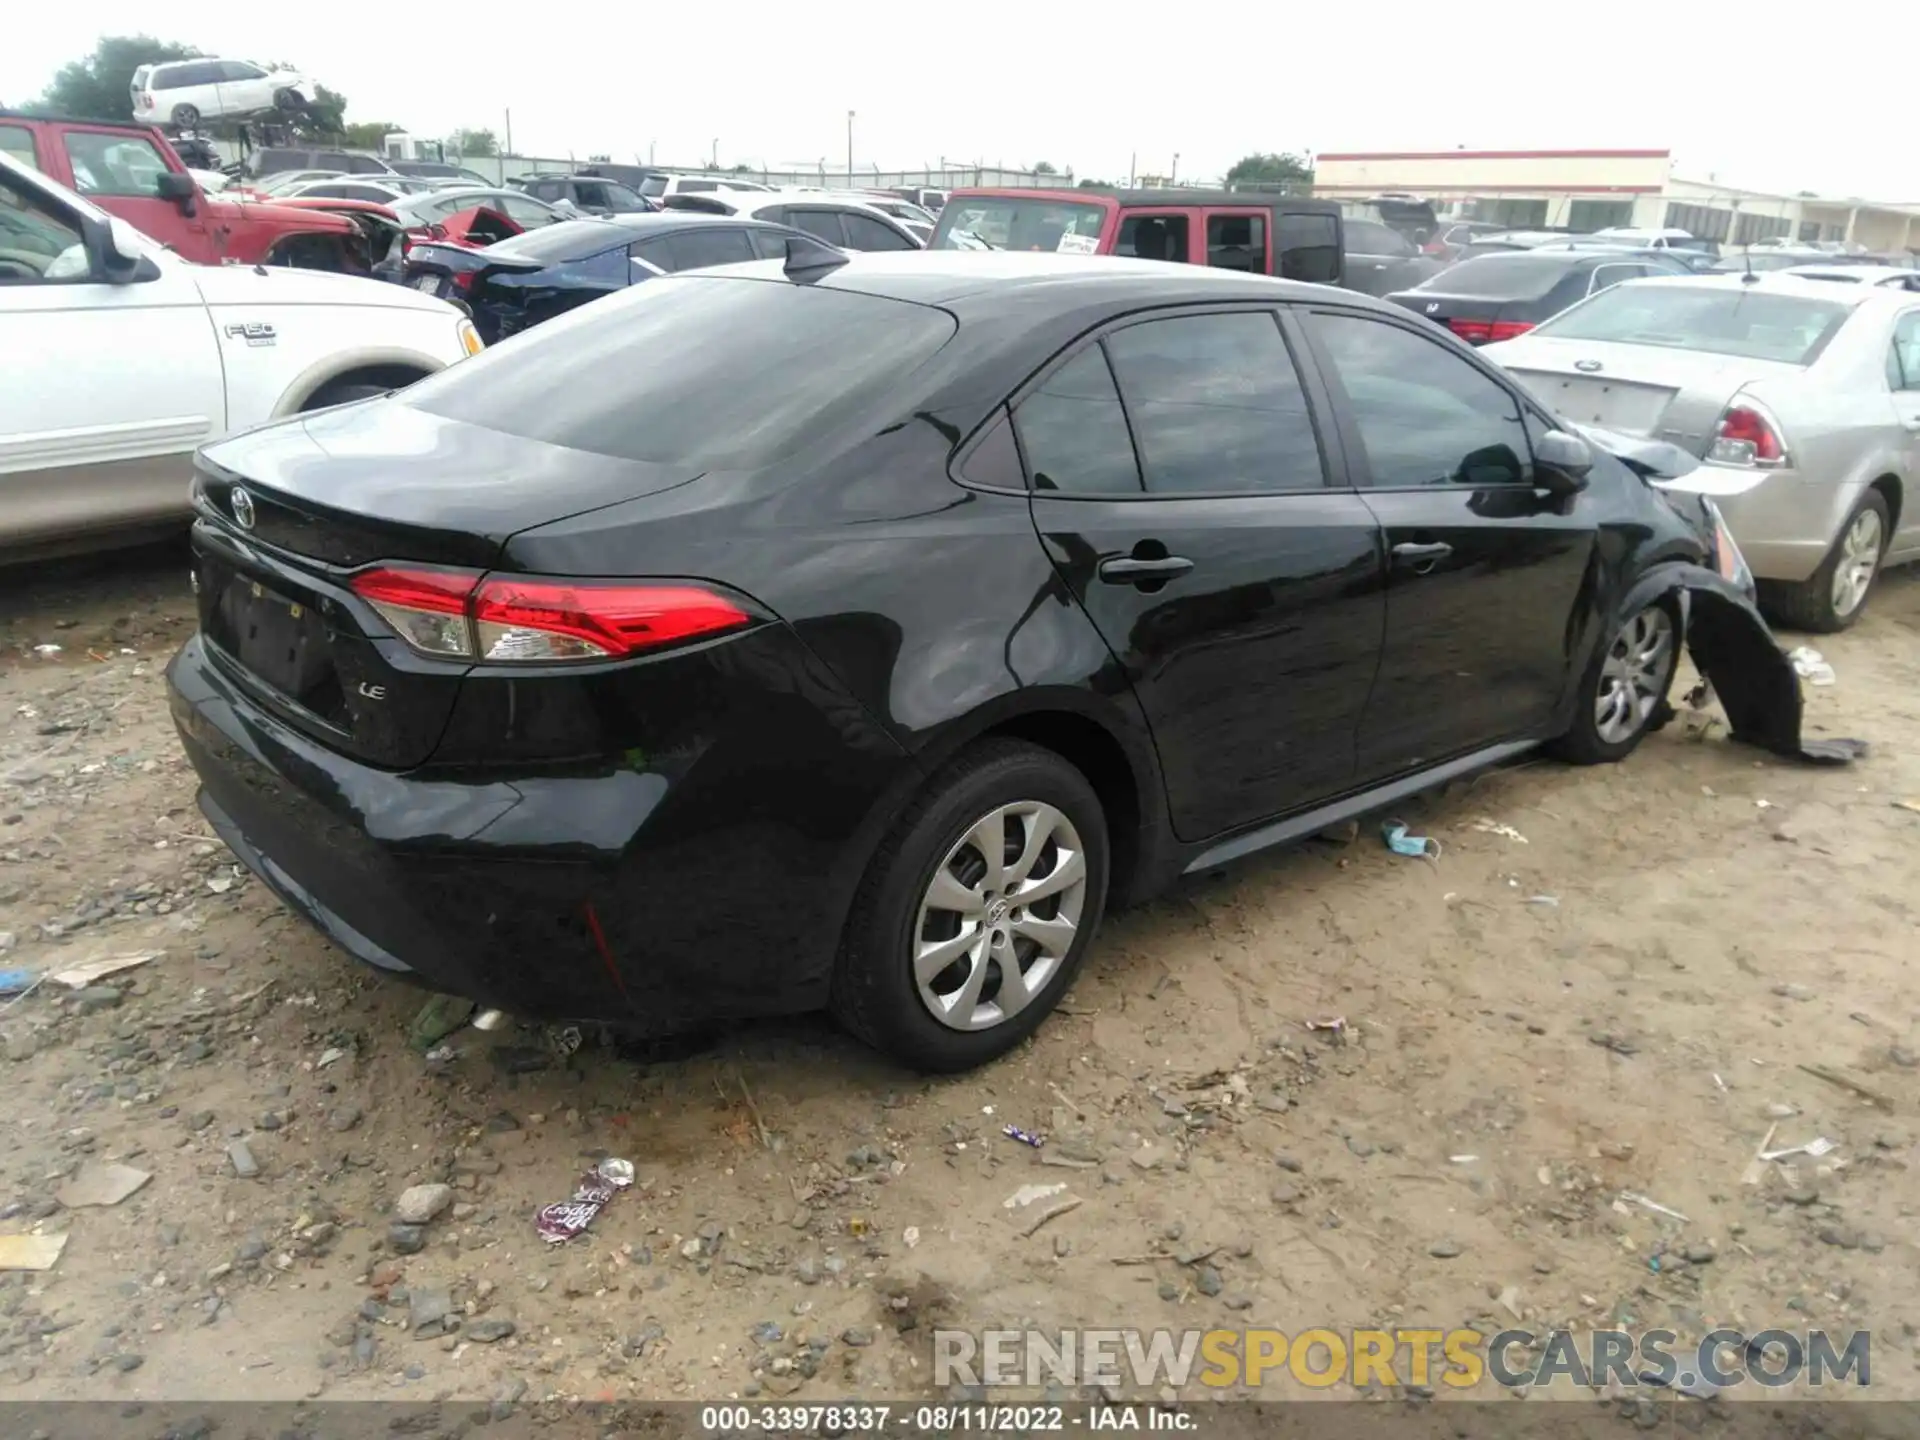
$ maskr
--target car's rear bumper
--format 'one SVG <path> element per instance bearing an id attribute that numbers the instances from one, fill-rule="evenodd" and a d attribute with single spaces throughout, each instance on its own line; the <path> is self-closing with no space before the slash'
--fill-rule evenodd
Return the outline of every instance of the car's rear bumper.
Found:
<path id="1" fill-rule="evenodd" d="M 224 841 L 281 899 L 349 954 L 380 970 L 530 1018 L 586 1020 L 667 1032 L 709 1019 L 806 1010 L 823 1002 L 858 867 L 846 863 L 864 840 L 881 776 L 908 762 L 887 740 L 860 756 L 792 757 L 795 724 L 760 746 L 801 764 L 785 796 L 753 783 L 752 763 L 725 745 L 672 771 L 612 765 L 591 774 L 508 767 L 486 774 L 382 771 L 318 745 L 253 703 L 195 636 L 167 672 L 173 718 L 201 784 L 201 807 Z"/>
<path id="2" fill-rule="evenodd" d="M 1809 578 L 1819 567 L 1863 487 L 1809 477 L 1796 470 L 1757 471 L 1706 464 L 1686 478 L 1686 488 L 1708 495 L 1718 505 L 1757 579 L 1796 582 Z"/>

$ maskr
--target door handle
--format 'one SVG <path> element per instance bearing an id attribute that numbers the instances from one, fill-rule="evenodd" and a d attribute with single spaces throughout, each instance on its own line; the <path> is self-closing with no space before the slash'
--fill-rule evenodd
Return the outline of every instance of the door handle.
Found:
<path id="1" fill-rule="evenodd" d="M 1166 581 L 1185 574 L 1193 569 L 1193 562 L 1185 557 L 1169 556 L 1161 558 L 1116 557 L 1102 561 L 1098 568 L 1099 578 L 1107 583 L 1122 584 L 1137 584 Z"/>
<path id="2" fill-rule="evenodd" d="M 1392 546 L 1392 555 L 1397 564 L 1412 567 L 1427 565 L 1445 558 L 1452 553 L 1452 546 L 1443 542 L 1417 543 L 1407 542 Z"/>

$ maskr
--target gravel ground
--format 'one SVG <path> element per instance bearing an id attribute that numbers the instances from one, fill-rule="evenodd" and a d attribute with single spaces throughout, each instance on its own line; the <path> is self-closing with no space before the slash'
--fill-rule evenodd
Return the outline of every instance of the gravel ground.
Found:
<path id="1" fill-rule="evenodd" d="M 455 1030 L 431 1058 L 409 1042 L 424 995 L 365 973 L 292 918 L 206 832 L 165 713 L 160 669 L 192 625 L 180 551 L 0 577 L 0 963 L 46 972 L 105 955 L 160 955 L 76 992 L 51 982 L 2 1007 L 0 1235 L 65 1235 L 51 1271 L 0 1275 L 0 1398 L 541 1400 L 932 1395 L 926 1333 L 933 1325 L 1384 1325 L 1871 1328 L 1876 1391 L 1914 1397 L 1916 1009 L 1909 973 L 1920 857 L 1920 762 L 1914 750 L 1920 580 L 1894 575 L 1857 631 L 1821 644 L 1839 683 L 1810 692 L 1813 729 L 1873 741 L 1872 757 L 1845 771 L 1797 768 L 1674 725 L 1623 766 L 1575 772 L 1543 761 L 1480 778 L 1397 812 L 1444 847 L 1437 862 L 1391 855 L 1372 826 L 1200 880 L 1110 925 L 1074 992 L 1033 1043 L 983 1074 L 932 1083 L 892 1068 L 818 1020 L 751 1026 L 676 1052 L 554 1054 L 542 1032 Z M 639 1178 L 571 1245 L 542 1245 L 530 1217 L 606 1154 L 632 1160 Z M 111 1205 L 75 1204 L 109 1162 L 151 1177 Z M 1833 1152 L 1748 1168 L 1770 1128 L 1777 1147 L 1828 1136 Z M 999 1134 L 1009 1122 L 1050 1136 L 1038 1152 Z M 1006 1203 L 1027 1185 L 1066 1187 L 1033 1207 Z"/>

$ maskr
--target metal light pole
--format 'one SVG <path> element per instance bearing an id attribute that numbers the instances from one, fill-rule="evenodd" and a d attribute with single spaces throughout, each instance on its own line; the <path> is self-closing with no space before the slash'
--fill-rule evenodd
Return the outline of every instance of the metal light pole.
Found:
<path id="1" fill-rule="evenodd" d="M 501 151 L 502 156 L 513 154 L 511 123 L 511 112 L 509 108 L 504 111 L 504 146 Z"/>
<path id="2" fill-rule="evenodd" d="M 1179 156 L 1179 152 L 1174 152 L 1172 159 L 1172 166 L 1169 178 L 1170 185 L 1177 180 Z"/>
<path id="3" fill-rule="evenodd" d="M 854 187 L 854 145 L 853 130 L 856 111 L 849 109 L 847 113 L 847 182 L 849 190 Z"/>
<path id="4" fill-rule="evenodd" d="M 711 140 L 710 170 L 717 171 L 718 167 L 717 157 L 718 137 Z"/>

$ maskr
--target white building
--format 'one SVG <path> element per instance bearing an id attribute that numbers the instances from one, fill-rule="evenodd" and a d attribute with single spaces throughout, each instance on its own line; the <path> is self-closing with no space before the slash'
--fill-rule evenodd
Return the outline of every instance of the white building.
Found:
<path id="1" fill-rule="evenodd" d="M 1462 151 L 1330 153 L 1315 156 L 1315 194 L 1335 199 L 1363 198 L 1387 192 L 1406 192 L 1432 200 L 1442 214 L 1459 219 L 1482 219 L 1519 228 L 1538 226 L 1590 231 L 1610 226 L 1681 228 L 1698 237 L 1738 246 L 1777 236 L 1803 241 L 1848 241 L 1874 251 L 1920 251 L 1920 204 L 1819 197 L 1810 193 L 1788 196 L 1675 177 L 1667 150 Z"/>

